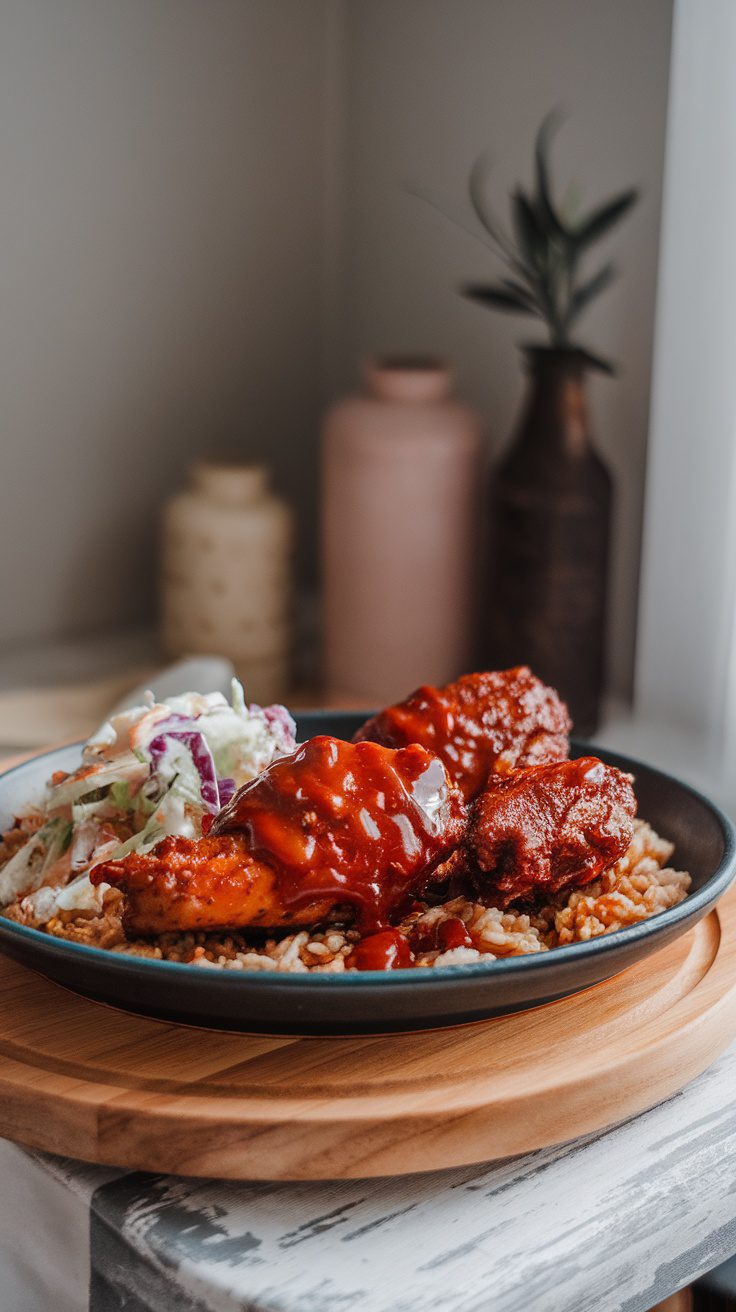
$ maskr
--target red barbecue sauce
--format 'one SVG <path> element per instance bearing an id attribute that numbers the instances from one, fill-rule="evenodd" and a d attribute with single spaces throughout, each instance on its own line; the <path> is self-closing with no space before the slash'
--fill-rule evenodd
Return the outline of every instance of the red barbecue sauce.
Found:
<path id="1" fill-rule="evenodd" d="M 411 967 L 413 963 L 413 957 L 406 936 L 397 929 L 387 929 L 363 938 L 348 956 L 345 963 L 347 967 L 363 971 L 368 970 L 383 971 Z"/>
<path id="2" fill-rule="evenodd" d="M 444 952 L 460 947 L 473 947 L 472 939 L 463 921 L 458 917 L 453 917 L 428 926 L 417 926 L 412 936 L 411 941 L 414 952 L 419 953 L 434 951 Z"/>
<path id="3" fill-rule="evenodd" d="M 391 914 L 412 889 L 422 885 L 459 842 L 464 832 L 465 808 L 458 790 L 451 785 L 441 760 L 416 743 L 396 751 L 372 742 L 352 744 L 325 735 L 310 740 L 291 755 L 279 760 L 238 791 L 213 822 L 211 834 L 244 833 L 250 852 L 276 869 L 280 901 L 288 908 L 325 900 L 354 908 L 358 928 L 368 934 L 388 928 Z"/>
<path id="4" fill-rule="evenodd" d="M 526 666 L 506 670 L 466 675 L 446 687 L 421 686 L 404 701 L 377 713 L 355 735 L 356 741 L 371 740 L 398 748 L 409 743 L 420 743 L 443 759 L 451 779 L 460 787 L 467 801 L 475 797 L 492 774 L 503 774 L 523 766 L 564 759 L 568 754 L 569 715 L 555 691 L 545 686 Z"/>

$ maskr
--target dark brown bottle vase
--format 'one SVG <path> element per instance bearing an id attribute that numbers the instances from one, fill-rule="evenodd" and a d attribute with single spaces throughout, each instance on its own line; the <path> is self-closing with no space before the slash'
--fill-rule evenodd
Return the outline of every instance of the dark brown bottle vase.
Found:
<path id="1" fill-rule="evenodd" d="M 583 358 L 574 351 L 534 348 L 529 350 L 530 397 L 511 448 L 496 470 L 492 486 L 490 604 L 487 643 L 487 663 L 499 668 L 527 662 L 541 678 L 556 688 L 568 703 L 577 735 L 589 735 L 598 724 L 604 677 L 606 610 L 612 487 L 609 472 L 591 445 L 586 406 Z"/>

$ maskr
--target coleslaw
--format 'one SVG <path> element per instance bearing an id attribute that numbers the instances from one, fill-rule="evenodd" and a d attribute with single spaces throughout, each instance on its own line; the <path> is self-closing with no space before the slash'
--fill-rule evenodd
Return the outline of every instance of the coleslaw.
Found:
<path id="1" fill-rule="evenodd" d="M 295 724 L 286 707 L 246 705 L 241 683 L 233 679 L 230 703 L 221 693 L 203 694 L 189 693 L 156 704 L 151 693 L 146 704 L 124 712 L 103 723 L 84 746 L 81 766 L 71 774 L 56 773 L 39 803 L 17 821 L 16 828 L 5 835 L 4 846 L 13 852 L 0 870 L 0 907 L 22 898 L 24 915 L 40 924 L 62 911 L 100 912 L 107 885 L 92 887 L 88 871 L 102 860 L 150 850 L 166 835 L 200 837 L 209 820 L 240 786 L 257 775 L 274 760 L 296 749 Z"/>

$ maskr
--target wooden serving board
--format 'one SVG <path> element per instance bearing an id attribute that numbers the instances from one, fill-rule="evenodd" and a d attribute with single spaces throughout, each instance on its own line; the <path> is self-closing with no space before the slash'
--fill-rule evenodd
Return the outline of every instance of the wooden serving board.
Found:
<path id="1" fill-rule="evenodd" d="M 271 1038 L 201 1030 L 137 1017 L 83 999 L 0 957 L 0 1106 L 3 1135 L 24 1144 L 85 1160 L 134 1169 L 237 1179 L 319 1179 L 401 1174 L 472 1163 L 521 1153 L 606 1127 L 662 1101 L 703 1070 L 736 1035 L 736 889 L 695 930 L 615 978 L 575 996 L 528 1012 L 450 1030 L 367 1038 Z"/>

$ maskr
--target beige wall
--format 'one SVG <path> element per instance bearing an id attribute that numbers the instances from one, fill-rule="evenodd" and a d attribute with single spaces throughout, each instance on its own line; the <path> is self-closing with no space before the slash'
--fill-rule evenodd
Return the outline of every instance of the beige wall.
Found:
<path id="1" fill-rule="evenodd" d="M 217 0 L 4 0 L 0 7 L 0 567 L 1 642 L 130 625 L 153 614 L 156 513 L 193 454 L 215 447 L 269 459 L 302 515 L 301 576 L 314 578 L 318 407 L 354 380 L 356 359 L 371 349 L 428 349 L 450 354 L 459 364 L 462 390 L 488 415 L 496 448 L 509 432 L 522 388 L 514 344 L 528 325 L 486 313 L 454 294 L 458 282 L 494 273 L 483 247 L 407 193 L 416 186 L 448 208 L 461 208 L 471 159 L 487 144 L 494 150 L 499 193 L 529 169 L 532 135 L 549 106 L 562 102 L 571 113 L 557 146 L 562 175 L 577 170 L 591 199 L 636 179 L 646 199 L 612 242 L 625 276 L 583 323 L 588 341 L 620 360 L 621 379 L 591 384 L 596 430 L 619 480 L 611 669 L 619 692 L 629 688 L 633 644 L 671 9 L 669 0 Z"/>
<path id="2" fill-rule="evenodd" d="M 533 134 L 548 108 L 560 103 L 571 115 L 557 142 L 556 157 L 564 180 L 577 173 L 589 202 L 635 181 L 644 188 L 644 201 L 610 241 L 623 276 L 582 322 L 580 336 L 619 362 L 622 376 L 614 382 L 596 378 L 591 385 L 595 430 L 616 476 L 618 493 L 611 644 L 611 679 L 618 693 L 629 692 L 632 669 L 671 17 L 670 0 L 418 0 L 346 0 L 346 76 L 344 284 L 342 294 L 342 335 L 332 343 L 343 383 L 354 377 L 354 361 L 368 350 L 419 349 L 448 353 L 458 362 L 462 389 L 489 417 L 495 450 L 507 437 L 520 401 L 522 384 L 514 342 L 529 338 L 529 321 L 490 314 L 455 295 L 457 284 L 493 275 L 496 265 L 480 245 L 406 192 L 412 186 L 430 194 L 446 209 L 462 209 L 469 166 L 475 155 L 488 145 L 496 162 L 495 179 L 500 198 L 512 182 L 530 175 Z"/>
<path id="3" fill-rule="evenodd" d="M 282 487 L 302 504 L 309 500 L 318 387 L 323 139 L 322 112 L 324 39 L 322 0 L 4 0 L 0 8 L 0 596 L 3 644 L 40 635 L 114 627 L 139 620 L 152 611 L 155 513 L 164 493 L 179 482 L 188 458 L 209 446 L 232 446 L 274 462 Z"/>

